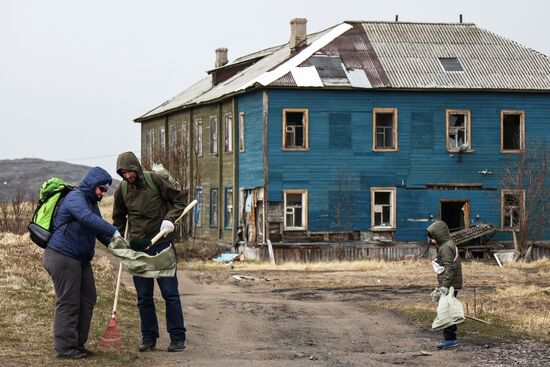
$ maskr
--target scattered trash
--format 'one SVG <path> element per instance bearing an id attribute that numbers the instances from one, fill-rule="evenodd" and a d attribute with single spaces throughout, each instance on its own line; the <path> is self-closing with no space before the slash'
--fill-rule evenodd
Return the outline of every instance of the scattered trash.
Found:
<path id="1" fill-rule="evenodd" d="M 234 261 L 239 258 L 239 254 L 233 253 L 222 253 L 221 255 L 216 258 L 213 259 L 213 261 L 224 263 L 229 263 Z"/>

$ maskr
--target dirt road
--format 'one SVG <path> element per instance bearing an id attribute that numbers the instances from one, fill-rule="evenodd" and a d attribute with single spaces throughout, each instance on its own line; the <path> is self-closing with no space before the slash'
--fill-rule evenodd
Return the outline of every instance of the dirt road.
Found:
<path id="1" fill-rule="evenodd" d="M 388 312 L 370 312 L 364 305 L 364 300 L 342 301 L 339 296 L 301 290 L 275 287 L 268 282 L 248 282 L 246 287 L 227 283 L 232 274 L 217 272 L 214 280 L 206 273 L 184 271 L 179 273 L 188 337 L 187 349 L 181 353 L 168 353 L 163 350 L 169 342 L 165 333 L 158 342 L 159 350 L 147 355 L 155 365 L 172 366 L 267 366 L 434 366 L 442 363 L 446 366 L 471 366 L 474 352 L 479 348 L 469 345 L 447 351 L 434 351 L 434 345 L 441 334 L 416 329 L 401 318 Z"/>

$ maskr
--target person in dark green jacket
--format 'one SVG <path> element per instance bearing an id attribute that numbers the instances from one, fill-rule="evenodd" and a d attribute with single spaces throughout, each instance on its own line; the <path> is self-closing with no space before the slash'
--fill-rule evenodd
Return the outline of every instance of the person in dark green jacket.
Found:
<path id="1" fill-rule="evenodd" d="M 129 226 L 129 238 L 136 238 L 150 240 L 162 230 L 169 232 L 152 247 L 144 251 L 150 255 L 156 255 L 171 245 L 174 238 L 174 222 L 182 213 L 186 205 L 183 194 L 165 178 L 153 172 L 148 173 L 152 182 L 148 182 L 138 158 L 131 152 L 126 152 L 119 155 L 117 162 L 117 173 L 125 180 L 115 192 L 113 212 L 113 223 L 120 233 L 124 233 L 127 219 Z M 160 277 L 157 281 L 166 304 L 166 314 L 167 330 L 170 336 L 171 342 L 167 350 L 171 352 L 180 351 L 185 348 L 186 332 L 178 287 L 177 273 L 172 277 Z M 142 342 L 138 350 L 144 352 L 154 350 L 159 335 L 158 324 L 153 296 L 154 290 L 154 279 L 135 276 L 133 278 L 137 294 L 141 323 Z"/>
<path id="2" fill-rule="evenodd" d="M 454 287 L 454 295 L 457 296 L 459 289 L 462 289 L 462 282 L 463 284 L 461 262 L 458 250 L 451 238 L 449 229 L 445 221 L 437 220 L 427 228 L 428 235 L 430 239 L 430 243 L 436 246 L 437 250 L 437 256 L 435 260 L 442 268 L 442 272 L 437 275 L 440 290 L 443 295 L 447 295 L 450 287 Z M 436 346 L 440 349 L 445 349 L 454 347 L 458 345 L 457 336 L 456 338 L 457 325 L 451 325 L 443 330 L 444 336 L 444 340 Z"/>

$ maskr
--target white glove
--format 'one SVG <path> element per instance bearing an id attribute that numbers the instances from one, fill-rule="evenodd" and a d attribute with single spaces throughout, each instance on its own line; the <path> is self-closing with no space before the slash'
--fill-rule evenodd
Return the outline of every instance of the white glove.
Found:
<path id="1" fill-rule="evenodd" d="M 119 231 L 117 229 L 113 235 L 113 239 L 118 238 L 122 238 L 122 237 Z"/>
<path id="2" fill-rule="evenodd" d="M 447 295 L 449 290 L 447 287 L 442 287 L 444 286 L 440 287 L 440 291 L 443 295 Z"/>
<path id="3" fill-rule="evenodd" d="M 167 220 L 163 220 L 161 224 L 160 231 L 161 231 L 165 230 L 165 234 L 164 237 L 165 237 L 170 233 L 174 231 L 175 227 L 173 223 L 171 221 Z"/>

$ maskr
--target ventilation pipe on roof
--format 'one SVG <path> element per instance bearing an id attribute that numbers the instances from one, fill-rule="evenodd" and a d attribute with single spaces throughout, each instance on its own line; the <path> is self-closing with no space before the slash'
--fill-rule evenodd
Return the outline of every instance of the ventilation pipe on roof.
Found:
<path id="1" fill-rule="evenodd" d="M 291 27 L 291 35 L 289 43 L 291 49 L 294 50 L 298 49 L 301 47 L 306 45 L 307 37 L 307 28 L 306 30 L 307 19 L 303 18 L 295 18 L 290 21 Z"/>
<path id="2" fill-rule="evenodd" d="M 397 14 L 395 17 L 395 22 L 396 22 L 400 21 L 397 19 L 399 19 L 399 15 Z"/>
<path id="3" fill-rule="evenodd" d="M 228 49 L 226 48 L 217 48 L 215 51 L 216 55 L 215 68 L 221 67 L 222 66 L 228 63 L 228 57 L 227 59 Z"/>
<path id="4" fill-rule="evenodd" d="M 463 23 L 463 15 L 461 14 L 459 14 L 459 22 L 462 23 Z"/>

